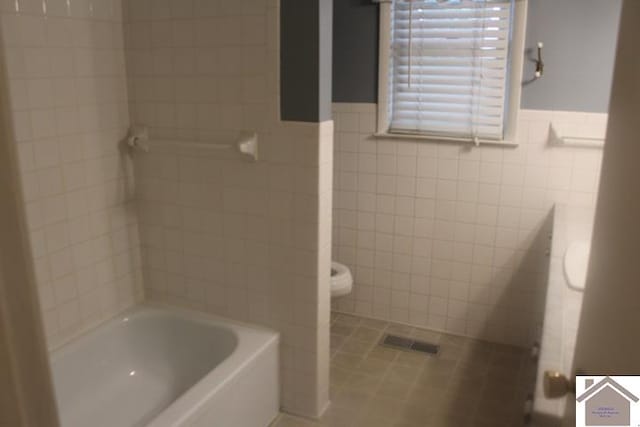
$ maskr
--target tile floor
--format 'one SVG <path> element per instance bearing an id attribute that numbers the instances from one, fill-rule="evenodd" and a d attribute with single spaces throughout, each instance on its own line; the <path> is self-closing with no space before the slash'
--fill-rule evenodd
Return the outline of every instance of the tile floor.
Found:
<path id="1" fill-rule="evenodd" d="M 381 321 L 333 313 L 331 328 L 331 406 L 319 422 L 281 414 L 271 427 L 346 427 L 518 427 L 523 425 L 523 406 L 535 375 L 535 368 L 526 349 L 485 342 Z M 434 356 L 382 347 L 378 344 L 384 332 L 412 337 L 441 345 L 439 356 Z"/>

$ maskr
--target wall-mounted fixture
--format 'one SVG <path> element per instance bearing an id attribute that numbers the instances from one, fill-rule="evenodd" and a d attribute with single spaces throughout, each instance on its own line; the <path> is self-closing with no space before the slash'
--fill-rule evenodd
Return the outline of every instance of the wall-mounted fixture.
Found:
<path id="1" fill-rule="evenodd" d="M 127 144 L 132 150 L 145 153 L 158 150 L 167 151 L 178 151 L 184 154 L 197 155 L 206 155 L 214 151 L 235 149 L 242 154 L 250 158 L 254 161 L 258 161 L 258 135 L 254 132 L 241 132 L 234 143 L 216 143 L 193 141 L 183 141 L 163 139 L 150 139 L 147 128 L 143 126 L 135 126 L 131 128 L 127 142 Z"/>
<path id="2" fill-rule="evenodd" d="M 556 123 L 551 123 L 549 130 L 549 141 L 551 145 L 560 146 L 565 146 L 589 148 L 603 148 L 605 143 L 606 125 L 599 124 L 591 125 L 583 123 L 569 124 L 560 125 Z"/>
<path id="3" fill-rule="evenodd" d="M 536 65 L 535 78 L 538 79 L 542 77 L 544 73 L 544 63 L 542 57 L 542 50 L 544 46 L 542 42 L 538 42 L 537 47 L 537 56 Z"/>
<path id="4" fill-rule="evenodd" d="M 145 152 L 149 152 L 149 148 L 145 142 L 149 140 L 148 131 L 147 127 L 141 126 L 132 126 L 129 131 L 129 134 L 127 140 L 127 144 L 131 149 L 138 150 Z"/>

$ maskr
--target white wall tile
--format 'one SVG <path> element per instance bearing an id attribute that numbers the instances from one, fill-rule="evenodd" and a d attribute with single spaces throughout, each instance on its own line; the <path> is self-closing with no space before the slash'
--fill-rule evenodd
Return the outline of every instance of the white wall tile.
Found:
<path id="1" fill-rule="evenodd" d="M 95 16 L 89 16 L 89 1 L 74 1 L 71 11 L 67 2 L 55 0 L 42 1 L 21 0 L 14 3 L 15 8 L 3 9 L 1 16 L 4 44 L 0 49 L 9 66 L 9 102 L 13 115 L 12 123 L 18 146 L 23 191 L 27 196 L 27 211 L 33 251 L 38 271 L 37 279 L 43 300 L 45 327 L 49 346 L 54 347 L 130 305 L 134 301 L 126 297 L 119 299 L 118 294 L 140 295 L 141 284 L 133 278 L 139 276 L 139 264 L 117 276 L 113 264 L 101 264 L 104 280 L 98 284 L 93 272 L 97 262 L 113 258 L 117 252 L 108 245 L 100 254 L 104 259 L 97 259 L 91 245 L 95 230 L 89 227 L 88 216 L 119 217 L 122 211 L 130 211 L 127 195 L 116 188 L 125 178 L 123 159 L 116 157 L 119 143 L 128 126 L 126 94 L 114 89 L 125 75 L 124 52 L 121 41 L 123 29 L 115 10 L 117 1 L 104 1 L 94 9 Z M 83 297 L 77 290 L 98 288 L 103 294 L 115 296 L 115 304 L 96 304 L 96 298 Z M 100 229 L 104 236 L 112 232 L 127 233 L 132 242 L 136 241 L 127 225 L 136 223 L 130 216 L 124 224 Z M 138 248 L 136 244 L 126 248 L 139 260 Z M 77 19 L 66 19 L 73 13 Z"/>
<path id="2" fill-rule="evenodd" d="M 369 113 L 346 112 L 334 124 L 346 132 L 336 144 L 346 147 L 340 156 L 332 157 L 334 133 L 332 121 L 319 124 L 279 123 L 277 84 L 277 5 L 260 0 L 248 2 L 170 1 L 143 4 L 128 3 L 127 69 L 132 121 L 148 125 L 151 137 L 205 140 L 233 140 L 241 130 L 259 132 L 262 159 L 250 165 L 233 155 L 199 159 L 188 156 L 150 155 L 135 161 L 136 183 L 142 201 L 139 210 L 145 289 L 151 298 L 201 309 L 242 320 L 264 324 L 281 332 L 283 407 L 289 411 L 315 417 L 325 404 L 329 376 L 310 375 L 294 361 L 328 372 L 328 346 L 321 346 L 321 336 L 328 335 L 329 289 L 332 202 L 340 212 L 332 221 L 346 232 L 334 231 L 337 241 L 352 242 L 353 248 L 345 247 L 343 256 L 365 266 L 373 265 L 377 200 L 377 153 L 360 149 L 359 131 L 374 126 Z M 341 174 L 332 178 L 332 163 L 340 164 Z M 364 288 L 360 293 L 364 301 L 373 297 Z M 389 193 L 395 192 L 395 180 L 387 184 Z"/>
<path id="3" fill-rule="evenodd" d="M 462 150 L 459 145 L 377 139 L 372 139 L 370 127 L 376 116 L 376 104 L 333 104 L 337 122 L 335 154 L 337 160 L 334 171 L 340 184 L 342 176 L 355 168 L 356 159 L 367 159 L 368 154 L 377 153 L 376 169 L 368 165 L 367 180 L 378 185 L 361 185 L 361 175 L 347 186 L 349 191 L 334 208 L 334 228 L 339 223 L 339 240 L 334 243 L 334 258 L 351 266 L 355 279 L 354 293 L 338 301 L 339 309 L 451 332 L 520 345 L 529 345 L 534 338 L 538 320 L 533 313 L 540 313 L 541 307 L 531 307 L 531 299 L 543 292 L 544 280 L 527 278 L 526 271 L 539 270 L 545 264 L 535 241 L 536 233 L 544 233 L 544 221 L 554 202 L 593 207 L 597 189 L 601 151 L 553 147 L 547 144 L 549 124 L 584 122 L 583 113 L 522 111 L 518 125 L 518 148 L 482 147 Z M 593 132 L 601 132 L 607 115 L 595 115 Z M 511 319 L 502 324 L 496 320 L 508 312 Z M 374 191 L 378 193 L 374 206 L 368 194 Z M 362 269 L 360 264 L 372 262 L 376 267 Z M 372 244 L 376 250 L 372 261 L 370 251 Z M 356 128 L 356 115 L 360 124 L 365 123 L 362 128 Z M 431 294 L 429 302 L 421 296 Z M 360 201 L 352 204 L 345 199 Z M 356 144 L 358 139 L 367 143 Z"/>

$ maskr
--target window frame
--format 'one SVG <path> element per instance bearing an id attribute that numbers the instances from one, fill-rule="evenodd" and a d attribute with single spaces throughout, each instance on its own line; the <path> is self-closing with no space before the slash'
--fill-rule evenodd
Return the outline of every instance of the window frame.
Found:
<path id="1" fill-rule="evenodd" d="M 424 133 L 389 133 L 390 120 L 389 115 L 389 91 L 391 39 L 391 10 L 392 0 L 378 0 L 380 8 L 379 16 L 378 87 L 377 126 L 375 136 L 380 137 L 398 139 L 417 139 L 430 141 L 470 142 L 475 144 L 516 145 L 516 129 L 521 97 L 527 15 L 527 0 L 514 0 L 514 4 L 512 28 L 512 37 L 509 49 L 508 92 L 505 101 L 505 124 L 502 139 L 482 139 L 467 137 L 446 136 Z"/>

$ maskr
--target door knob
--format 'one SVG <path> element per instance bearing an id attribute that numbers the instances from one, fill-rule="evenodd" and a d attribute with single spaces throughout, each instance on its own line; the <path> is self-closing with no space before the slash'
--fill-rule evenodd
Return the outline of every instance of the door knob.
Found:
<path id="1" fill-rule="evenodd" d="M 551 399 L 563 397 L 569 393 L 575 393 L 575 382 L 568 379 L 565 375 L 555 371 L 544 371 L 543 381 L 544 397 Z"/>

